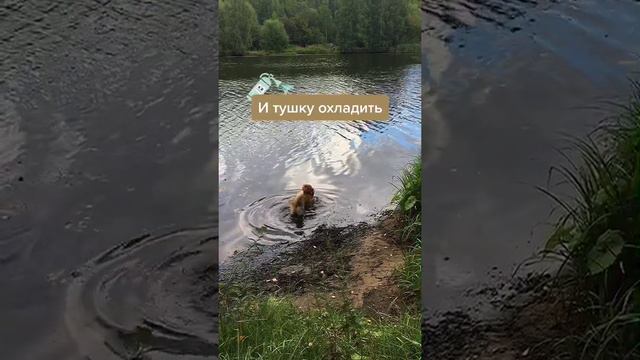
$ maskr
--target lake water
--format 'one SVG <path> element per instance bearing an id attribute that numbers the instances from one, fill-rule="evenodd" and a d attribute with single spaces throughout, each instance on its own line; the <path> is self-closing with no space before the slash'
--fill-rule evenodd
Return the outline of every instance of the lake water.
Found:
<path id="1" fill-rule="evenodd" d="M 69 4 L 52 1 L 8 1 L 0 5 L 0 226 L 0 359 L 131 359 L 143 354 L 151 359 L 211 359 L 216 351 L 217 321 L 216 244 L 217 182 L 216 155 L 217 78 L 215 2 L 186 0 L 147 2 L 113 1 L 80 1 Z"/>
<path id="2" fill-rule="evenodd" d="M 483 298 L 465 295 L 466 291 L 510 276 L 515 267 L 540 248 L 548 233 L 552 201 L 534 187 L 546 185 L 548 169 L 562 160 L 555 149 L 566 145 L 562 134 L 585 135 L 607 114 L 605 101 L 624 101 L 630 93 L 628 77 L 638 79 L 640 44 L 640 3 L 636 1 L 585 0 L 573 1 L 486 1 L 430 0 L 424 2 L 426 31 L 422 42 L 423 92 L 425 137 L 423 142 L 429 165 L 425 170 L 423 217 L 424 247 L 423 304 L 429 316 L 461 306 L 482 304 Z"/>
<path id="3" fill-rule="evenodd" d="M 421 116 L 420 112 L 421 72 L 418 55 L 358 54 L 341 56 L 255 57 L 222 59 L 220 69 L 220 155 L 219 159 L 220 207 L 220 259 L 224 260 L 235 251 L 254 244 L 267 245 L 300 241 L 321 224 L 338 225 L 373 220 L 371 216 L 388 207 L 394 191 L 394 178 L 421 150 Z M 340 122 L 334 121 L 254 122 L 250 121 L 250 103 L 245 96 L 264 72 L 272 73 L 277 79 L 295 86 L 295 93 L 320 94 L 384 94 L 390 97 L 390 120 L 386 122 Z M 292 221 L 288 215 L 287 200 L 305 183 L 313 184 L 319 201 L 314 211 L 308 214 L 302 223 Z"/>

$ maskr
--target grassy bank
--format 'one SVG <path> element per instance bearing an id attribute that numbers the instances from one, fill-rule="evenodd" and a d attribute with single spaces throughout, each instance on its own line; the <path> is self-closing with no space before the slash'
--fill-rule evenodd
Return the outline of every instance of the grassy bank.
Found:
<path id="1" fill-rule="evenodd" d="M 269 51 L 263 50 L 252 50 L 248 51 L 244 56 L 286 56 L 309 55 L 321 55 L 340 54 L 339 50 L 335 47 L 329 45 L 321 44 L 316 45 L 310 45 L 305 47 L 299 46 L 291 46 L 287 47 L 284 51 L 278 52 Z"/>
<path id="2" fill-rule="evenodd" d="M 233 286 L 221 285 L 220 296 L 220 359 L 227 359 L 407 359 L 421 359 L 421 315 L 419 309 L 419 298 L 421 270 L 420 251 L 420 207 L 421 164 L 418 158 L 401 175 L 398 182 L 398 190 L 392 201 L 398 209 L 387 222 L 397 224 L 392 237 L 404 243 L 405 255 L 397 269 L 389 274 L 389 282 L 379 294 L 385 294 L 382 303 L 398 303 L 394 311 L 382 311 L 356 307 L 349 296 L 358 285 L 348 274 L 348 270 L 338 271 L 340 267 L 348 267 L 349 262 L 333 261 L 338 258 L 349 256 L 342 251 L 351 247 L 335 242 L 338 238 L 347 243 L 351 235 L 345 235 L 343 229 L 334 229 L 335 236 L 331 237 L 328 232 L 321 233 L 321 240 L 311 238 L 304 243 L 310 243 L 309 249 L 303 250 L 304 257 L 309 263 L 310 276 L 286 278 L 281 271 L 261 268 L 263 272 L 279 274 L 275 291 L 270 292 L 268 287 L 246 288 L 247 281 Z M 301 293 L 322 300 L 320 305 L 301 307 L 300 302 Z M 376 228 L 366 229 L 352 234 L 362 234 L 381 233 Z M 304 292 L 310 289 L 321 289 L 327 287 L 331 289 L 328 293 Z M 345 280 L 322 284 L 334 277 Z M 344 282 L 347 286 L 338 288 L 330 285 Z M 321 264 L 324 273 L 315 268 L 313 264 Z M 369 274 L 377 269 L 367 267 L 364 271 Z M 302 263 L 295 266 L 304 270 L 307 266 Z M 365 253 L 355 250 L 354 257 Z M 303 284 L 307 290 L 301 289 L 297 284 Z M 401 293 L 391 291 L 400 287 Z M 360 242 L 372 243 L 366 238 Z M 288 286 L 287 280 L 292 281 L 292 286 Z M 266 280 L 270 284 L 274 284 L 273 280 Z"/>
<path id="3" fill-rule="evenodd" d="M 543 190 L 557 202 L 562 213 L 554 232 L 547 243 L 545 255 L 559 258 L 562 262 L 561 273 L 590 294 L 586 310 L 590 324 L 585 332 L 562 339 L 558 344 L 571 359 L 640 359 L 640 85 L 634 84 L 634 92 L 628 105 L 621 106 L 618 115 L 608 120 L 586 139 L 571 139 L 573 153 L 564 153 L 568 164 L 551 169 L 559 176 L 564 187 L 569 186 L 573 196 L 562 196 L 548 189 Z"/>
<path id="4" fill-rule="evenodd" d="M 403 44 L 392 50 L 381 50 L 377 51 L 368 49 L 363 49 L 341 50 L 337 47 L 326 44 L 309 45 L 304 47 L 300 46 L 289 46 L 283 51 L 277 52 L 262 50 L 250 50 L 240 57 L 285 56 L 316 55 L 325 55 L 365 53 L 412 54 L 420 54 L 420 44 L 415 44 Z M 223 57 L 232 57 L 237 55 L 228 55 L 222 54 Z"/>
<path id="5" fill-rule="evenodd" d="M 414 339 L 420 339 L 420 314 L 408 314 L 398 318 L 369 318 L 358 310 L 351 308 L 351 304 L 307 311 L 301 311 L 294 304 L 292 300 L 285 297 L 247 297 L 240 301 L 221 304 L 221 340 L 220 347 L 221 359 L 354 359 L 420 359 L 421 345 Z"/>

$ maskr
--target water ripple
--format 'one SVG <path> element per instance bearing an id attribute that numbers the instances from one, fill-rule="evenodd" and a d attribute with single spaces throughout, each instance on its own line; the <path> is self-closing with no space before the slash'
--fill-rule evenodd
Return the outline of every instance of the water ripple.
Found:
<path id="1" fill-rule="evenodd" d="M 421 125 L 421 70 L 418 57 L 383 54 L 359 54 L 346 56 L 325 56 L 222 59 L 220 73 L 220 206 L 223 218 L 221 241 L 223 259 L 237 249 L 256 243 L 264 245 L 285 242 L 294 242 L 302 239 L 321 224 L 336 219 L 358 221 L 371 212 L 388 204 L 393 187 L 389 184 L 402 166 L 420 150 Z M 245 97 L 262 72 L 271 72 L 280 80 L 295 86 L 295 94 L 386 94 L 390 101 L 390 119 L 384 122 L 364 121 L 327 121 L 253 122 L 250 118 L 250 103 Z M 283 189 L 298 188 L 304 182 L 319 188 L 320 201 L 315 212 L 310 212 L 302 226 L 297 226 L 288 216 L 287 202 L 294 192 Z"/>
<path id="2" fill-rule="evenodd" d="M 271 245 L 277 243 L 289 243 L 298 241 L 309 235 L 322 224 L 327 222 L 335 211 L 336 207 L 346 205 L 340 202 L 339 192 L 331 189 L 321 188 L 315 188 L 315 203 L 313 208 L 307 211 L 302 218 L 292 217 L 289 212 L 289 201 L 296 193 L 298 189 L 291 189 L 282 194 L 268 196 L 257 200 L 240 210 L 240 218 L 239 225 L 248 239 L 262 245 Z"/>
<path id="3" fill-rule="evenodd" d="M 126 359 L 145 355 L 160 359 L 172 354 L 190 355 L 194 358 L 208 358 L 216 354 L 217 312 L 213 309 L 217 299 L 217 271 L 212 263 L 216 256 L 216 238 L 211 236 L 214 230 L 208 227 L 178 230 L 160 235 L 144 234 L 112 248 L 88 263 L 84 267 L 73 273 L 67 292 L 65 318 L 67 329 L 83 355 L 95 359 L 109 359 L 115 356 Z"/>

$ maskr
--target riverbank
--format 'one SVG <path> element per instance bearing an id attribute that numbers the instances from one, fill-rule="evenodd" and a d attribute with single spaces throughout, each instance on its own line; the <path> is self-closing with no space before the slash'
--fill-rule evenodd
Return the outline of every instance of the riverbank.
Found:
<path id="1" fill-rule="evenodd" d="M 548 274 L 535 274 L 476 290 L 468 294 L 478 304 L 487 304 L 494 312 L 489 316 L 475 316 L 481 311 L 477 307 L 444 314 L 441 318 L 425 324 L 425 356 L 441 359 L 590 359 L 640 359 L 640 247 L 638 241 L 640 229 L 640 86 L 634 83 L 634 92 L 628 105 L 620 106 L 617 114 L 606 121 L 585 139 L 570 139 L 571 147 L 565 154 L 566 164 L 553 167 L 551 173 L 560 177 L 552 179 L 558 186 L 540 189 L 558 203 L 559 218 L 545 248 L 534 261 L 556 261 L 558 269 Z"/>
<path id="2" fill-rule="evenodd" d="M 420 54 L 421 49 L 419 42 L 414 44 L 403 44 L 394 49 L 375 50 L 367 49 L 360 49 L 342 50 L 334 46 L 325 44 L 309 45 L 304 47 L 300 46 L 291 46 L 281 52 L 274 52 L 263 50 L 249 50 L 243 55 L 220 54 L 221 57 L 254 57 L 277 56 L 295 56 L 318 55 L 360 54 Z"/>
<path id="3" fill-rule="evenodd" d="M 401 184 L 393 202 L 398 205 L 398 210 L 381 213 L 374 224 L 361 223 L 343 227 L 320 227 L 308 239 L 296 243 L 263 249 L 254 247 L 235 255 L 222 272 L 220 282 L 220 321 L 221 325 L 220 352 L 222 359 L 245 358 L 280 359 L 285 358 L 330 359 L 419 359 L 421 351 L 421 321 L 419 300 L 420 256 L 419 240 L 419 224 L 414 217 L 407 217 L 419 208 L 419 193 L 409 193 L 420 189 L 414 186 L 421 178 L 420 167 L 417 161 L 401 178 Z"/>
<path id="4" fill-rule="evenodd" d="M 259 355 L 266 359 L 287 357 L 321 359 L 326 358 L 320 354 L 332 354 L 337 358 L 359 358 L 351 355 L 384 359 L 399 354 L 408 359 L 418 359 L 420 352 L 420 326 L 419 297 L 398 285 L 407 255 L 411 249 L 410 244 L 402 241 L 403 224 L 397 213 L 385 213 L 374 226 L 363 223 L 345 227 L 318 229 L 309 239 L 280 250 L 278 256 L 268 255 L 256 248 L 236 255 L 234 269 L 222 277 L 220 294 L 221 330 L 221 358 L 233 358 Z"/>

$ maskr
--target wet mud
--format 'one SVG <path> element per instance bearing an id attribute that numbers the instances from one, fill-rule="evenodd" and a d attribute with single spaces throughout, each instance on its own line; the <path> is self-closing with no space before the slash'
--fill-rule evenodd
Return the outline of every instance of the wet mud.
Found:
<path id="1" fill-rule="evenodd" d="M 564 283 L 548 275 L 533 274 L 514 278 L 508 281 L 470 291 L 467 295 L 479 303 L 476 307 L 450 311 L 442 314 L 436 319 L 431 318 L 423 324 L 423 352 L 426 358 L 449 360 L 468 359 L 492 359 L 505 360 L 528 359 L 539 360 L 562 359 L 572 359 L 573 354 L 567 352 L 566 340 L 584 331 L 588 325 L 586 296 L 578 287 Z"/>
<path id="2" fill-rule="evenodd" d="M 234 288 L 241 294 L 258 294 L 291 295 L 302 310 L 322 307 L 328 303 L 340 303 L 349 302 L 355 308 L 388 314 L 399 314 L 408 304 L 417 299 L 411 299 L 400 291 L 394 278 L 396 271 L 403 263 L 403 255 L 410 245 L 403 242 L 400 235 L 400 221 L 393 212 L 388 211 L 380 215 L 374 224 L 362 223 L 339 227 L 320 226 L 309 238 L 292 244 L 276 246 L 255 246 L 234 255 L 221 267 L 220 281 L 222 287 Z"/>

